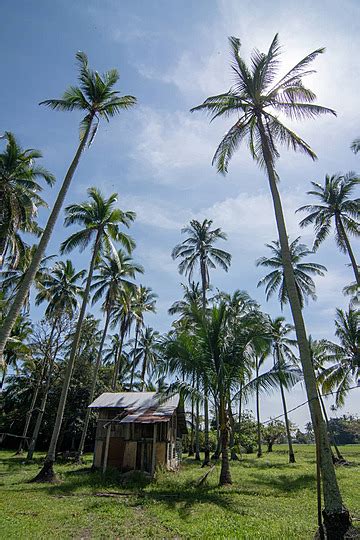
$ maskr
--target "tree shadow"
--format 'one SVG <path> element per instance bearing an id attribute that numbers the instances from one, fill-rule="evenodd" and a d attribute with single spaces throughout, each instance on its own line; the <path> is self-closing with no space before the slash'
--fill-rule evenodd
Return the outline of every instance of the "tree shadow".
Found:
<path id="1" fill-rule="evenodd" d="M 252 476 L 256 484 L 270 487 L 277 490 L 282 493 L 286 494 L 290 492 L 294 493 L 295 492 L 306 489 L 311 489 L 316 492 L 316 479 L 314 474 L 307 474 L 299 476 L 295 478 L 283 474 L 275 477 L 265 477 L 259 474 L 253 473 Z"/>

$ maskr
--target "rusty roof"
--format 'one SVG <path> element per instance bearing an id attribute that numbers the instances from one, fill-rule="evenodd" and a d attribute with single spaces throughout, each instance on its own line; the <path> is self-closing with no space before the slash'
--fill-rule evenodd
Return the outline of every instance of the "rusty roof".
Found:
<path id="1" fill-rule="evenodd" d="M 123 392 L 119 393 L 103 393 L 88 406 L 95 409 L 107 408 L 116 408 L 123 409 L 126 414 L 119 422 L 122 423 L 147 423 L 168 422 L 179 405 L 179 395 L 177 394 L 169 398 L 164 401 L 158 393 L 154 392 Z"/>

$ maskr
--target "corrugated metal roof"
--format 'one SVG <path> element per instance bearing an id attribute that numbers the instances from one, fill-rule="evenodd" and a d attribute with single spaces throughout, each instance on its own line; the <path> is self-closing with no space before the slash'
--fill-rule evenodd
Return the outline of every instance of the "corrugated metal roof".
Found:
<path id="1" fill-rule="evenodd" d="M 125 417 L 121 419 L 120 423 L 151 423 L 168 421 L 178 406 L 179 402 L 179 394 L 175 395 L 165 401 L 160 402 L 160 396 L 155 392 L 123 392 L 121 393 L 104 393 L 97 398 L 94 402 L 89 405 L 90 408 L 121 408 L 127 413 Z"/>

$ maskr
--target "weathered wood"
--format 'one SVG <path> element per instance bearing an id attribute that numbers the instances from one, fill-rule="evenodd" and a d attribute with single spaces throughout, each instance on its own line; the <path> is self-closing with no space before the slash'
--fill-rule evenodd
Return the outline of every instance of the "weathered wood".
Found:
<path id="1" fill-rule="evenodd" d="M 153 428 L 153 436 L 152 455 L 152 461 L 151 470 L 151 474 L 153 477 L 155 473 L 156 459 L 156 445 L 157 429 L 157 425 L 158 424 L 154 423 Z"/>

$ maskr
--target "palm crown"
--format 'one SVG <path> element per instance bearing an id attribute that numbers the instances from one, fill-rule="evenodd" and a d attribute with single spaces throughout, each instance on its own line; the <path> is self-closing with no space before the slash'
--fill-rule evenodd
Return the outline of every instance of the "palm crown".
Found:
<path id="1" fill-rule="evenodd" d="M 79 76 L 79 86 L 70 86 L 64 93 L 62 99 L 51 99 L 45 100 L 40 103 L 45 105 L 55 110 L 67 111 L 80 110 L 86 113 L 80 125 L 81 138 L 89 125 L 95 117 L 97 121 L 90 136 L 89 145 L 94 138 L 100 118 L 104 118 L 108 121 L 122 110 L 127 109 L 136 104 L 136 98 L 130 95 L 120 96 L 120 92 L 112 89 L 119 79 L 119 75 L 117 69 L 112 69 L 101 75 L 96 71 L 90 69 L 88 63 L 88 58 L 84 52 L 77 52 L 76 57 L 79 64 L 80 73 Z"/>
<path id="2" fill-rule="evenodd" d="M 291 119 L 301 120 L 307 118 L 314 118 L 322 114 L 330 113 L 335 114 L 334 110 L 314 104 L 317 95 L 303 85 L 302 78 L 314 72 L 308 68 L 316 56 L 324 52 L 323 48 L 317 49 L 304 58 L 275 83 L 275 78 L 278 71 L 278 60 L 280 49 L 277 33 L 267 53 L 261 53 L 255 49 L 251 57 L 251 67 L 247 66 L 240 54 L 240 40 L 234 36 L 229 38 L 232 56 L 232 69 L 235 75 L 235 82 L 228 92 L 207 98 L 202 104 L 191 109 L 191 111 L 204 110 L 211 116 L 211 120 L 221 116 L 229 117 L 233 113 L 237 118 L 235 124 L 228 130 L 217 148 L 213 160 L 219 172 L 226 173 L 230 159 L 243 139 L 247 139 L 252 157 L 261 165 L 265 165 L 262 147 L 261 136 L 266 136 L 269 153 L 268 158 L 272 164 L 280 156 L 276 145 L 285 145 L 294 150 L 298 150 L 316 159 L 315 153 L 306 142 L 293 131 L 282 123 L 278 117 L 279 112 Z"/>
<path id="3" fill-rule="evenodd" d="M 42 155 L 38 150 L 21 148 L 12 133 L 6 132 L 4 138 L 8 141 L 4 152 L 0 154 L 0 191 L 2 202 L 0 217 L 0 265 L 7 254 L 11 256 L 9 262 L 11 267 L 15 267 L 24 253 L 25 245 L 18 231 L 37 233 L 41 231 L 36 222 L 37 209 L 41 206 L 47 206 L 39 194 L 43 189 L 37 180 L 44 180 L 51 186 L 56 178 L 45 169 L 35 163 Z"/>
<path id="4" fill-rule="evenodd" d="M 71 319 L 78 307 L 78 301 L 82 291 L 82 287 L 77 283 L 86 275 L 84 270 L 77 272 L 69 259 L 65 261 L 58 261 L 50 272 L 46 273 L 41 280 L 40 289 L 35 302 L 37 306 L 44 301 L 48 301 L 48 305 L 45 311 L 45 315 L 50 318 L 57 317 L 65 312 Z"/>
<path id="5" fill-rule="evenodd" d="M 79 247 L 81 251 L 86 248 L 93 238 L 99 235 L 101 238 L 101 247 L 116 254 L 116 251 L 112 241 L 120 241 L 129 253 L 131 252 L 135 245 L 134 241 L 126 234 L 120 231 L 120 224 L 129 227 L 130 223 L 135 219 L 135 214 L 131 211 L 126 212 L 114 207 L 117 200 L 117 194 L 112 194 L 108 199 L 104 198 L 100 191 L 94 187 L 87 190 L 90 198 L 90 202 L 69 205 L 66 209 L 65 225 L 68 226 L 75 224 L 84 225 L 83 229 L 73 234 L 61 244 L 61 253 L 67 253 L 76 247 Z"/>
<path id="6" fill-rule="evenodd" d="M 189 226 L 184 227 L 181 232 L 188 234 L 188 237 L 180 244 L 175 247 L 172 252 L 173 259 L 181 258 L 182 260 L 179 265 L 179 273 L 188 275 L 189 282 L 191 282 L 196 266 L 200 263 L 200 268 L 203 275 L 205 290 L 209 285 L 209 268 L 216 268 L 217 264 L 226 271 L 227 271 L 231 262 L 231 255 L 225 251 L 214 247 L 214 244 L 220 239 L 226 240 L 226 234 L 219 228 L 211 229 L 212 220 L 205 219 L 202 223 L 196 220 L 192 220 Z"/>
<path id="7" fill-rule="evenodd" d="M 302 308 L 309 295 L 314 300 L 316 301 L 315 284 L 310 275 L 318 275 L 323 276 L 327 269 L 325 266 L 316 263 L 306 262 L 299 262 L 305 257 L 313 253 L 305 245 L 300 243 L 300 236 L 289 245 L 296 285 L 300 301 Z M 264 285 L 267 301 L 277 290 L 281 307 L 288 303 L 288 295 L 285 280 L 281 253 L 281 249 L 279 241 L 273 241 L 265 246 L 270 249 L 272 253 L 272 257 L 261 257 L 256 261 L 256 265 L 274 269 L 258 282 L 258 287 Z"/>
<path id="8" fill-rule="evenodd" d="M 324 186 L 315 182 L 311 182 L 313 189 L 307 193 L 318 199 L 320 204 L 304 205 L 296 211 L 307 211 L 309 215 L 300 222 L 300 226 L 304 227 L 310 224 L 314 224 L 315 231 L 316 235 L 314 243 L 314 249 L 317 249 L 319 246 L 331 232 L 332 219 L 335 219 L 336 231 L 336 241 L 341 250 L 347 251 L 344 235 L 339 222 L 339 218 L 346 232 L 355 235 L 360 235 L 360 198 L 352 200 L 349 198 L 355 187 L 359 184 L 360 180 L 356 173 L 351 172 L 344 175 L 337 174 L 330 176 L 326 174 Z"/>

